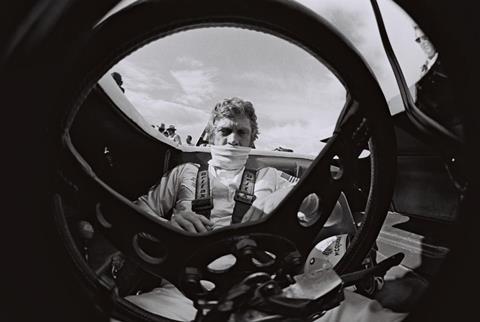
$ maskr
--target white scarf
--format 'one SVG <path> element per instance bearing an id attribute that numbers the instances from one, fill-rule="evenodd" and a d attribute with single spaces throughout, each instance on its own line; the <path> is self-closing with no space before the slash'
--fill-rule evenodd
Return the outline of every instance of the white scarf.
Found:
<path id="1" fill-rule="evenodd" d="M 212 166 L 222 169 L 227 170 L 236 170 L 240 169 L 245 166 L 249 154 L 251 150 L 251 147 L 234 146 L 230 146 L 226 145 L 218 146 L 213 145 L 211 148 L 211 153 L 212 159 L 208 163 Z"/>

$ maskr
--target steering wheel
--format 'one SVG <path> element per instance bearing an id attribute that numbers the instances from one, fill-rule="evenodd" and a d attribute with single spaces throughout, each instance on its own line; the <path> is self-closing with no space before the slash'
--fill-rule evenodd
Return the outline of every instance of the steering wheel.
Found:
<path id="1" fill-rule="evenodd" d="M 378 84 L 365 62 L 352 46 L 324 20 L 312 11 L 294 2 L 278 0 L 210 0 L 206 1 L 184 0 L 166 0 L 162 1 L 146 1 L 131 5 L 110 17 L 96 27 L 76 70 L 82 78 L 73 91 L 78 99 L 63 113 L 61 135 L 65 168 L 83 169 L 83 175 L 97 187 L 96 220 L 106 235 L 125 255 L 134 260 L 146 271 L 156 276 L 166 278 L 192 299 L 216 299 L 252 272 L 291 276 L 301 269 L 303 262 L 315 245 L 314 240 L 326 222 L 341 193 L 355 182 L 356 161 L 367 144 L 371 153 L 371 175 L 369 195 L 364 216 L 347 251 L 335 268 L 338 274 L 347 272 L 360 264 L 370 250 L 382 226 L 392 197 L 395 168 L 395 145 L 393 128 L 387 104 Z M 196 234 L 180 231 L 161 220 L 148 215 L 100 179 L 77 150 L 70 137 L 69 129 L 84 99 L 98 79 L 120 59 L 151 41 L 175 33 L 195 28 L 225 26 L 250 29 L 275 35 L 301 47 L 323 62 L 338 78 L 346 88 L 350 96 L 338 120 L 334 133 L 306 173 L 290 193 L 270 215 L 258 221 L 222 228 L 208 233 Z M 119 297 L 105 292 L 118 317 L 140 321 L 162 320 L 157 316 L 140 310 Z M 304 198 L 314 192 L 320 199 L 319 218 L 313 225 L 306 227 L 298 223 L 297 213 Z M 226 254 L 233 254 L 237 262 L 229 268 L 217 270 L 210 267 L 209 263 Z M 105 285 L 78 259 L 77 266 L 92 285 L 102 290 Z M 62 224 L 62 197 L 58 194 L 56 201 L 58 213 L 57 220 Z M 198 282 L 203 279 L 215 283 L 215 289 L 208 291 Z M 339 169 L 331 171 L 333 164 Z"/>

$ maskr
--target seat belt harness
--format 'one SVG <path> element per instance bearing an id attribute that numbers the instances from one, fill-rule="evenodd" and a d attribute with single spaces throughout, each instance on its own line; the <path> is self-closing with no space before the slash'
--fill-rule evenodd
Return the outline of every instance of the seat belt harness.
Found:
<path id="1" fill-rule="evenodd" d="M 245 169 L 243 173 L 239 189 L 236 190 L 234 195 L 235 205 L 233 211 L 231 224 L 240 223 L 247 210 L 249 209 L 255 199 L 254 191 L 257 174 L 255 170 Z M 210 218 L 211 211 L 213 208 L 213 198 L 211 194 L 208 170 L 208 166 L 202 165 L 197 173 L 195 198 L 192 202 L 192 211 L 205 217 Z"/>
<path id="2" fill-rule="evenodd" d="M 210 185 L 208 171 L 208 166 L 202 164 L 197 174 L 196 183 L 195 199 L 192 202 L 192 211 L 198 214 L 205 216 L 206 218 L 210 218 L 211 209 L 213 209 L 213 199 L 211 195 L 210 189 Z"/>
<path id="3" fill-rule="evenodd" d="M 235 202 L 234 210 L 233 210 L 231 223 L 233 224 L 241 222 L 243 217 L 252 204 L 256 198 L 254 191 L 257 173 L 253 170 L 249 169 L 245 169 L 242 178 L 241 183 L 238 190 L 236 190 L 234 198 Z"/>

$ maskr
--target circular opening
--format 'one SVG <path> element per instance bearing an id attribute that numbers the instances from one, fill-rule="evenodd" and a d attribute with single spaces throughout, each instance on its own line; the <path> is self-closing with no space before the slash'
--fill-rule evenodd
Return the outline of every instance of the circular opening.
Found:
<path id="1" fill-rule="evenodd" d="M 269 266 L 275 263 L 276 256 L 272 253 L 267 251 L 258 251 L 252 258 L 252 263 L 257 267 L 261 268 Z"/>
<path id="2" fill-rule="evenodd" d="M 308 227 L 316 223 L 320 216 L 319 203 L 320 205 L 320 199 L 315 193 L 311 193 L 306 197 L 304 198 L 297 214 L 297 218 L 300 225 L 304 227 Z"/>
<path id="3" fill-rule="evenodd" d="M 211 291 L 217 286 L 214 283 L 208 280 L 200 280 L 200 283 L 203 288 L 207 291 Z"/>
<path id="4" fill-rule="evenodd" d="M 227 271 L 236 264 L 237 259 L 236 258 L 233 254 L 226 254 L 212 261 L 207 267 L 210 272 L 215 273 L 223 273 Z"/>
<path id="5" fill-rule="evenodd" d="M 132 242 L 133 244 L 133 248 L 138 256 L 147 263 L 156 265 L 162 263 L 166 258 L 166 251 L 165 249 L 158 239 L 146 233 L 137 233 L 133 238 Z"/>
<path id="6" fill-rule="evenodd" d="M 328 227 L 336 225 L 341 223 L 345 215 L 341 205 L 339 201 L 337 201 L 334 206 L 330 215 L 324 225 L 326 227 Z"/>
<path id="7" fill-rule="evenodd" d="M 336 180 L 340 180 L 343 177 L 344 169 L 343 163 L 339 156 L 336 155 L 332 158 L 331 163 L 330 170 L 332 179 Z"/>

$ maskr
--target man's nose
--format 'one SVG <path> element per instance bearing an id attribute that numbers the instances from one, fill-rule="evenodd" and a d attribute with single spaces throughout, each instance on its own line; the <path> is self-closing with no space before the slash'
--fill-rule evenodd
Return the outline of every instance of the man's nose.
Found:
<path id="1" fill-rule="evenodd" d="M 238 146 L 239 144 L 239 136 L 233 132 L 228 136 L 227 142 L 229 145 Z"/>

